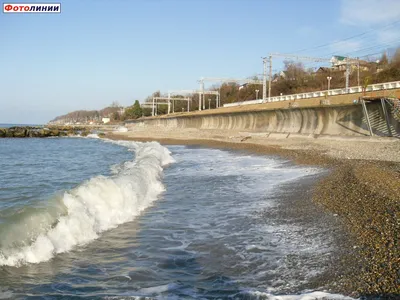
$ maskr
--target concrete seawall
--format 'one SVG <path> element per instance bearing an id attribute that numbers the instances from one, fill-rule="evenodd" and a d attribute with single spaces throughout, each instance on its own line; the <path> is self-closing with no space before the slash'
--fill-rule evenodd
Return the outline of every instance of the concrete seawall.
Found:
<path id="1" fill-rule="evenodd" d="M 211 114 L 172 116 L 160 118 L 150 118 L 139 120 L 128 121 L 126 125 L 129 129 L 148 127 L 152 128 L 157 127 L 174 129 L 185 128 L 233 130 L 242 130 L 255 132 L 278 133 L 286 133 L 308 135 L 330 135 L 353 136 L 368 136 L 369 132 L 366 118 L 360 104 L 354 105 L 325 106 L 302 108 L 280 109 L 270 110 L 238 112 Z M 389 134 L 380 102 L 373 102 L 366 105 L 369 115 L 374 134 L 378 136 L 388 136 Z M 391 126 L 392 134 L 400 138 L 400 123 L 394 118 L 392 114 L 389 114 L 389 119 Z"/>

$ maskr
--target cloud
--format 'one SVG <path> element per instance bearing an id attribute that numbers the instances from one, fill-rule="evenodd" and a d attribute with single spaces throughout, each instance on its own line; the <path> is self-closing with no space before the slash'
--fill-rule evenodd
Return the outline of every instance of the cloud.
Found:
<path id="1" fill-rule="evenodd" d="M 348 53 L 351 55 L 363 55 L 371 52 L 375 52 L 379 51 L 385 47 L 398 45 L 400 41 L 400 32 L 399 28 L 400 22 L 400 0 L 340 0 L 340 15 L 339 22 L 346 26 L 358 27 L 367 34 L 359 38 L 348 40 L 331 46 L 331 50 L 337 53 Z"/>
<path id="2" fill-rule="evenodd" d="M 341 11 L 340 22 L 351 25 L 356 25 L 362 27 L 367 27 L 367 26 L 385 23 L 389 23 L 400 19 L 400 0 L 341 0 Z"/>

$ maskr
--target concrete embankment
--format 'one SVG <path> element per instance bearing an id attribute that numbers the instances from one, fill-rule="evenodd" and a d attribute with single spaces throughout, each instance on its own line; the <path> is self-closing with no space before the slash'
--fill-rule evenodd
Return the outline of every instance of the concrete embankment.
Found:
<path id="1" fill-rule="evenodd" d="M 232 112 L 224 113 L 222 109 L 220 113 L 214 113 L 207 114 L 203 112 L 199 114 L 173 115 L 158 118 L 156 117 L 137 120 L 127 121 L 126 125 L 129 129 L 138 128 L 152 128 L 157 127 L 174 129 L 185 128 L 235 130 L 240 130 L 269 133 L 273 136 L 278 136 L 287 137 L 299 135 L 313 136 L 324 135 L 359 136 L 366 136 L 370 135 L 367 119 L 360 104 L 352 104 L 348 105 L 339 105 L 277 109 L 236 112 Z M 389 136 L 389 129 L 387 126 L 383 110 L 380 101 L 367 103 L 367 110 L 374 136 Z M 388 117 L 390 126 L 390 130 L 393 136 L 400 137 L 400 122 L 389 112 Z"/>

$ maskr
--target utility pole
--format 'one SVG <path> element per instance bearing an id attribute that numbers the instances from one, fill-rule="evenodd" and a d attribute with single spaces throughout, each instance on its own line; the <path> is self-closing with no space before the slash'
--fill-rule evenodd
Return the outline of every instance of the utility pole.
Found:
<path id="1" fill-rule="evenodd" d="M 155 116 L 155 98 L 153 97 L 152 112 L 152 116 Z"/>
<path id="2" fill-rule="evenodd" d="M 170 93 L 168 93 L 168 114 L 170 114 L 171 106 Z"/>
<path id="3" fill-rule="evenodd" d="M 346 57 L 346 85 L 345 90 L 346 88 L 346 93 L 348 93 L 349 85 L 350 68 L 349 60 L 348 59 L 350 58 Z"/>
<path id="4" fill-rule="evenodd" d="M 218 109 L 221 105 L 221 86 L 219 86 L 219 89 L 217 97 L 219 98 L 217 98 L 218 100 L 218 107 L 217 105 Z"/>
<path id="5" fill-rule="evenodd" d="M 328 62 L 332 63 L 332 59 L 323 58 L 315 57 L 302 56 L 291 54 L 275 53 L 271 53 L 269 57 L 269 68 L 270 72 L 269 79 L 268 101 L 272 100 L 271 99 L 271 91 L 272 71 L 272 57 L 281 57 L 289 59 L 302 60 L 304 60 L 316 62 Z M 264 61 L 264 75 L 266 78 L 266 62 L 268 62 L 267 58 L 265 56 Z M 348 58 L 347 61 L 348 63 Z"/>
<path id="6" fill-rule="evenodd" d="M 202 95 L 204 99 L 204 84 L 203 80 L 200 80 L 199 98 L 199 111 L 203 110 L 202 109 Z"/>
<path id="7" fill-rule="evenodd" d="M 180 94 L 180 95 L 185 94 L 189 94 L 193 95 L 198 94 L 199 98 L 199 111 L 203 110 L 202 109 L 202 96 L 203 94 L 203 101 L 205 101 L 204 99 L 205 99 L 204 95 L 219 95 L 219 91 L 205 91 L 202 82 L 204 82 L 204 81 L 203 77 L 200 81 L 199 79 L 200 85 L 200 89 L 196 90 L 172 90 L 168 91 L 169 95 L 173 95 Z M 172 98 L 168 98 L 173 101 L 177 101 L 181 100 L 188 101 L 187 107 L 187 111 L 190 111 L 190 105 L 189 101 L 193 100 L 190 98 L 178 98 L 174 97 Z M 166 99 L 162 97 L 161 97 L 159 98 Z M 201 87 L 203 86 L 203 90 Z"/>
<path id="8" fill-rule="evenodd" d="M 350 66 L 353 65 L 357 64 L 358 66 L 358 76 L 357 74 L 358 80 L 358 85 L 359 83 L 359 59 L 351 59 L 348 57 L 346 57 L 346 70 L 345 74 L 346 78 L 346 91 L 348 94 L 349 90 L 349 80 L 351 69 L 350 71 Z"/>
<path id="9" fill-rule="evenodd" d="M 360 64 L 359 57 L 357 57 L 357 86 L 360 86 Z"/>
<path id="10" fill-rule="evenodd" d="M 263 102 L 267 101 L 266 100 L 267 81 L 267 60 L 264 56 L 263 61 Z"/>
<path id="11" fill-rule="evenodd" d="M 201 91 L 200 89 L 198 93 L 199 99 L 199 111 L 201 111 L 201 99 L 202 93 L 201 95 Z"/>
<path id="12" fill-rule="evenodd" d="M 271 98 L 271 92 L 272 76 L 272 55 L 270 55 L 269 58 L 269 79 L 268 96 L 268 102 L 270 102 Z"/>
<path id="13" fill-rule="evenodd" d="M 173 92 L 168 92 L 168 97 L 153 97 L 152 102 L 146 102 L 142 104 L 142 107 L 152 107 L 152 116 L 156 116 L 157 114 L 158 109 L 158 105 L 166 105 L 169 107 L 171 106 L 171 102 L 172 100 L 172 104 L 173 112 L 175 112 L 175 101 L 187 101 L 188 103 L 188 110 L 189 112 L 189 107 L 191 99 L 192 98 L 184 97 L 171 97 L 171 94 L 173 94 Z M 158 102 L 161 101 L 163 102 Z"/>
<path id="14" fill-rule="evenodd" d="M 205 110 L 205 100 L 204 85 L 204 81 L 202 81 L 202 98 L 203 110 Z"/>
<path id="15" fill-rule="evenodd" d="M 204 83 L 205 81 L 216 82 L 232 82 L 239 83 L 244 82 L 248 84 L 257 84 L 259 85 L 264 84 L 265 86 L 265 81 L 248 79 L 228 78 L 203 77 L 198 80 L 200 84 L 199 98 L 201 98 L 201 92 L 203 95 L 203 101 L 202 105 L 204 110 L 205 108 L 205 95 L 208 94 L 217 95 L 217 100 L 216 108 L 221 106 L 221 86 L 219 87 L 219 91 L 205 91 L 204 88 Z M 200 104 L 199 110 L 201 110 L 201 106 Z"/>
<path id="16" fill-rule="evenodd" d="M 266 102 L 267 100 L 266 89 L 267 91 L 267 64 L 269 64 L 269 68 L 268 91 L 268 103 L 270 100 L 271 96 L 271 92 L 272 72 L 272 56 L 271 54 L 268 58 L 266 57 L 263 58 L 263 102 Z"/>

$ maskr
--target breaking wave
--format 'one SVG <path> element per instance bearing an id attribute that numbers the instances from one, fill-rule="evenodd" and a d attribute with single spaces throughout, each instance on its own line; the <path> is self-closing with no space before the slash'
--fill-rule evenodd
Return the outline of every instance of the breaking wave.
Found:
<path id="1" fill-rule="evenodd" d="M 97 176 L 83 183 L 74 189 L 67 191 L 62 195 L 47 202 L 45 208 L 27 208 L 27 212 L 22 219 L 16 220 L 6 226 L 6 232 L 0 232 L 0 265 L 17 266 L 29 263 L 37 263 L 49 260 L 59 253 L 67 252 L 77 246 L 85 244 L 99 237 L 102 232 L 114 228 L 123 223 L 131 221 L 154 202 L 164 189 L 161 179 L 163 167 L 174 162 L 168 149 L 155 142 L 147 143 L 141 143 L 117 141 L 113 142 L 129 148 L 129 150 L 135 152 L 135 159 L 124 163 L 116 168 L 111 176 Z"/>

